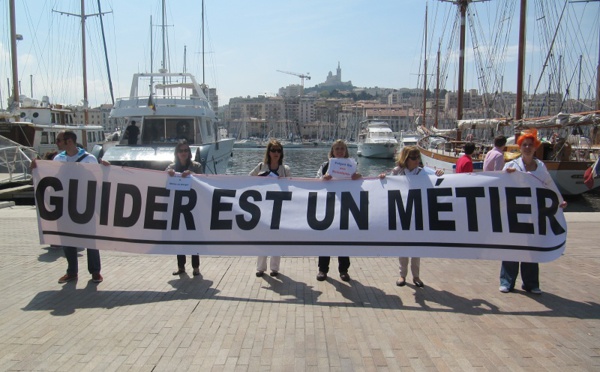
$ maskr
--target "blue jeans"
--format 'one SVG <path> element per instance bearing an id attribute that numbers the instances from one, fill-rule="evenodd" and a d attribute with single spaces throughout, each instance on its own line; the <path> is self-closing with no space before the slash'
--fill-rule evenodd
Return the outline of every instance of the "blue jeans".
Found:
<path id="1" fill-rule="evenodd" d="M 520 262 L 521 270 L 521 276 L 523 283 L 523 289 L 528 290 L 539 288 L 539 263 Z M 500 285 L 506 287 L 510 290 L 514 289 L 519 270 L 519 262 L 502 261 L 500 277 Z"/>
<path id="2" fill-rule="evenodd" d="M 74 275 L 78 275 L 78 266 L 77 247 L 71 247 L 63 246 L 63 251 L 68 263 L 67 274 Z M 88 270 L 90 274 L 100 273 L 101 269 L 101 264 L 99 251 L 95 249 L 86 249 L 87 253 Z"/>

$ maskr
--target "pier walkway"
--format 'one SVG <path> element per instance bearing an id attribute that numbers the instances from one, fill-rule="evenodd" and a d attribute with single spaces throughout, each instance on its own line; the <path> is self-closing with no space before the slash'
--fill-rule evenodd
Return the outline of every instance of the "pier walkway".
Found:
<path id="1" fill-rule="evenodd" d="M 421 265 L 422 290 L 411 284 L 397 288 L 398 260 L 394 258 L 352 258 L 350 283 L 342 282 L 336 272 L 337 261 L 334 257 L 328 281 L 318 282 L 316 257 L 283 257 L 280 277 L 255 277 L 255 257 L 201 257 L 201 277 L 170 275 L 176 267 L 176 257 L 101 251 L 104 282 L 94 285 L 86 269 L 85 251 L 79 252 L 80 280 L 63 285 L 56 283 L 67 267 L 61 250 L 39 244 L 35 210 L 33 206 L 13 206 L 3 201 L 0 210 L 0 371 L 383 371 L 600 371 L 600 213 L 566 213 L 569 229 L 566 253 L 556 261 L 540 265 L 542 295 L 528 294 L 520 290 L 506 295 L 498 291 L 499 262 L 424 258 Z"/>

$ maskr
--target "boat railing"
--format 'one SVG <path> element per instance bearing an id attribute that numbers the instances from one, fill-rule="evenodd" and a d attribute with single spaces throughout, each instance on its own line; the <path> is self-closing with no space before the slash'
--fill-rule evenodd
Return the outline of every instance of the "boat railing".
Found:
<path id="1" fill-rule="evenodd" d="M 31 159 L 35 157 L 35 151 L 30 148 L 22 146 L 7 146 L 5 147 L 0 147 L 0 184 L 7 183 L 12 183 L 27 182 L 31 180 L 32 176 L 30 172 Z"/>
<path id="2" fill-rule="evenodd" d="M 150 100 L 150 96 L 130 98 L 131 97 L 123 98 L 118 98 L 115 103 L 114 109 L 128 109 L 142 107 L 148 107 L 152 105 L 156 107 L 176 107 L 195 108 L 210 109 L 209 103 L 203 98 L 195 96 L 192 96 L 188 98 L 175 97 L 171 96 L 154 96 L 154 94 Z"/>

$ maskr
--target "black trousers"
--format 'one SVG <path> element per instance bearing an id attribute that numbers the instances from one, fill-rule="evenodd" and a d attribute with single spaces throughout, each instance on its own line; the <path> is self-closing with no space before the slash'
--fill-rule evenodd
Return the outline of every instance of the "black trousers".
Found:
<path id="1" fill-rule="evenodd" d="M 340 256 L 338 259 L 338 269 L 340 273 L 347 273 L 350 266 L 350 257 Z M 324 273 L 328 273 L 329 269 L 329 265 L 331 257 L 327 256 L 319 256 L 318 261 L 319 272 L 320 271 Z"/>
<path id="2" fill-rule="evenodd" d="M 177 255 L 178 268 L 184 268 L 186 263 L 186 256 L 184 255 Z M 198 255 L 193 255 L 191 256 L 192 260 L 192 268 L 199 268 L 200 263 Z"/>

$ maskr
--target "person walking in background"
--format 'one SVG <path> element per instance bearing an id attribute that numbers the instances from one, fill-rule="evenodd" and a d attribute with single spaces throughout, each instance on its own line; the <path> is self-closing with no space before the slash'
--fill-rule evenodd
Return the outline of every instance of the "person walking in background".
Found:
<path id="1" fill-rule="evenodd" d="M 94 156 L 83 149 L 77 146 L 77 136 L 75 132 L 71 131 L 62 131 L 57 134 L 56 142 L 59 152 L 53 157 L 53 161 L 68 162 L 93 163 L 98 165 L 98 161 Z M 77 247 L 63 246 L 63 250 L 68 266 L 66 274 L 59 278 L 57 282 L 61 284 L 78 279 L 78 266 Z M 103 277 L 101 274 L 101 263 L 99 250 L 87 248 L 87 254 L 88 270 L 92 277 L 92 282 L 99 283 L 103 281 Z M 37 167 L 37 163 L 34 159 L 31 164 L 32 169 Z M 111 164 L 103 159 L 101 163 L 106 166 Z"/>
<path id="2" fill-rule="evenodd" d="M 464 155 L 459 158 L 456 165 L 455 173 L 468 173 L 473 172 L 473 166 L 472 155 L 475 149 L 475 144 L 471 142 L 467 142 L 464 147 Z"/>
<path id="3" fill-rule="evenodd" d="M 256 166 L 249 174 L 251 176 L 282 177 L 291 177 L 290 168 L 286 165 L 283 164 L 284 155 L 283 148 L 280 142 L 275 139 L 271 139 L 267 145 L 263 161 Z M 257 260 L 256 275 L 258 277 L 262 277 L 267 268 L 267 256 L 258 256 Z M 280 269 L 281 256 L 271 256 L 270 263 L 270 276 L 277 276 Z"/>
<path id="4" fill-rule="evenodd" d="M 506 145 L 507 140 L 505 136 L 501 135 L 494 138 L 494 148 L 489 151 L 488 152 L 485 157 L 483 165 L 483 171 L 498 171 L 502 170 L 505 164 L 504 155 L 504 149 Z"/>
<path id="5" fill-rule="evenodd" d="M 432 170 L 420 167 L 421 157 L 420 150 L 415 146 L 404 146 L 396 158 L 396 167 L 393 168 L 390 175 L 396 176 L 397 175 L 410 176 L 434 174 L 441 177 L 444 173 L 443 169 Z M 420 278 L 420 257 L 410 257 L 411 268 L 411 272 L 413 276 L 413 283 L 418 287 L 423 287 L 424 284 Z M 396 286 L 405 286 L 408 272 L 409 257 L 399 257 L 399 265 L 400 277 L 396 282 Z M 378 176 L 382 179 L 386 177 L 386 173 L 384 172 Z"/>
<path id="6" fill-rule="evenodd" d="M 339 159 L 344 158 L 349 158 L 349 152 L 346 143 L 342 140 L 338 138 L 332 145 L 328 155 L 328 159 L 337 158 Z M 348 272 L 350 265 L 350 258 L 346 256 L 338 256 L 338 269 L 342 280 L 347 282 L 351 280 Z M 331 257 L 329 256 L 319 256 L 318 263 L 319 271 L 317 275 L 317 280 L 322 281 L 326 280 L 329 269 L 329 265 Z M 329 160 L 328 162 L 323 163 L 317 173 L 317 178 L 320 178 L 324 180 L 331 180 L 332 176 L 327 172 L 329 165 Z M 352 180 L 357 180 L 363 177 L 360 173 L 355 172 L 351 177 Z"/>
<path id="7" fill-rule="evenodd" d="M 542 182 L 544 186 L 555 191 L 559 196 L 561 195 L 546 168 L 543 162 L 534 157 L 536 149 L 540 146 L 541 142 L 537 137 L 537 130 L 530 129 L 522 132 L 517 141 L 518 146 L 520 147 L 521 157 L 506 163 L 503 169 L 510 173 L 517 171 L 530 173 Z M 522 289 L 533 294 L 542 294 L 539 283 L 539 263 L 521 262 L 520 265 L 522 282 L 523 280 Z M 513 291 L 519 271 L 519 262 L 503 261 L 501 267 L 499 292 L 506 293 Z M 563 199 L 558 207 L 565 208 L 567 204 Z"/>
<path id="8" fill-rule="evenodd" d="M 193 174 L 202 174 L 202 166 L 200 163 L 193 161 L 190 147 L 186 140 L 183 139 L 179 140 L 175 148 L 174 157 L 174 162 L 169 165 L 166 170 L 171 177 L 176 175 L 176 173 L 180 173 L 182 177 L 187 177 Z M 185 274 L 186 255 L 177 255 L 177 262 L 178 268 L 171 274 L 175 275 L 180 275 Z M 192 255 L 191 258 L 192 261 L 193 275 L 196 276 L 200 275 L 199 265 L 200 265 L 199 255 Z"/>
<path id="9" fill-rule="evenodd" d="M 138 138 L 140 131 L 140 129 L 136 126 L 136 122 L 135 121 L 131 121 L 130 125 L 126 128 L 125 133 L 125 137 L 128 141 L 128 145 L 133 145 L 137 144 Z"/>

